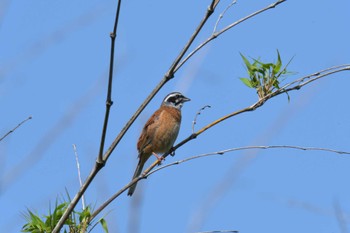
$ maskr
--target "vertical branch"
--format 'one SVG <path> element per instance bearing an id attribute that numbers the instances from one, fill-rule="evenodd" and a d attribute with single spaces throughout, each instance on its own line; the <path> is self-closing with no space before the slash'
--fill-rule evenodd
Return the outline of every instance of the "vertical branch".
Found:
<path id="1" fill-rule="evenodd" d="M 103 155 L 105 140 L 107 129 L 109 117 L 110 109 L 113 103 L 112 98 L 111 100 L 112 88 L 113 75 L 114 61 L 115 41 L 116 39 L 117 27 L 119 19 L 120 8 L 121 4 L 121 0 L 119 0 L 118 3 L 116 14 L 115 23 L 114 22 L 113 32 L 110 33 L 111 43 L 110 63 L 109 68 L 109 75 L 108 86 L 106 102 L 106 110 L 105 115 L 102 132 L 100 146 L 98 157 L 96 162 L 102 166 L 104 166 L 105 162 L 103 159 Z"/>
<path id="2" fill-rule="evenodd" d="M 80 199 L 81 198 L 92 181 L 101 168 L 105 165 L 105 161 L 103 159 L 103 154 L 105 139 L 106 134 L 107 130 L 110 108 L 113 103 L 111 99 L 112 87 L 113 74 L 114 58 L 115 42 L 118 22 L 119 20 L 119 15 L 121 4 L 121 0 L 118 0 L 118 4 L 116 14 L 113 30 L 114 31 L 110 34 L 111 40 L 110 67 L 109 68 L 109 77 L 107 94 L 106 107 L 105 118 L 104 120 L 101 138 L 100 148 L 98 156 L 95 165 L 86 180 L 77 193 L 67 208 L 57 224 L 51 233 L 59 233 L 65 222 L 68 218 L 71 213 L 74 209 Z"/>

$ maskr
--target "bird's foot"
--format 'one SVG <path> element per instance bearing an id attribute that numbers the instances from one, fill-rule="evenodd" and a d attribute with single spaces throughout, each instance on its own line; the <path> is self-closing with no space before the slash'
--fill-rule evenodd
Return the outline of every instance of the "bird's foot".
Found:
<path id="1" fill-rule="evenodd" d="M 165 160 L 165 158 L 156 154 L 157 153 L 153 152 L 151 153 L 156 157 L 158 161 L 158 165 L 160 165 L 163 160 Z"/>
<path id="2" fill-rule="evenodd" d="M 175 151 L 173 146 L 170 151 L 170 154 L 172 157 L 175 156 Z"/>

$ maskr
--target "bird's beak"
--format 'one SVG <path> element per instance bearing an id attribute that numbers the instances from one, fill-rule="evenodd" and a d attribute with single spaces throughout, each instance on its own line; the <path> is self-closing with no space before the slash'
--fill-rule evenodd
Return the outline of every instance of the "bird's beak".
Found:
<path id="1" fill-rule="evenodd" d="M 191 99 L 184 96 L 183 95 L 182 102 L 186 102 L 191 100 Z"/>

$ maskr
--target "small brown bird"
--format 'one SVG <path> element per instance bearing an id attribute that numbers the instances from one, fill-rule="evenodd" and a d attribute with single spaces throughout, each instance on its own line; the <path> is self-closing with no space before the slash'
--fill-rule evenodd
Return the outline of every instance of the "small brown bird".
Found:
<path id="1" fill-rule="evenodd" d="M 159 160 L 160 158 L 156 153 L 164 153 L 170 150 L 174 143 L 178 135 L 180 127 L 181 121 L 181 108 L 184 102 L 190 101 L 191 100 L 178 92 L 174 92 L 167 95 L 164 99 L 159 109 L 149 118 L 144 127 L 138 140 L 137 147 L 139 153 L 138 155 L 139 161 L 132 179 L 138 177 L 141 173 L 146 162 L 150 157 L 153 153 Z M 137 183 L 129 188 L 128 194 L 130 197 L 134 193 Z"/>

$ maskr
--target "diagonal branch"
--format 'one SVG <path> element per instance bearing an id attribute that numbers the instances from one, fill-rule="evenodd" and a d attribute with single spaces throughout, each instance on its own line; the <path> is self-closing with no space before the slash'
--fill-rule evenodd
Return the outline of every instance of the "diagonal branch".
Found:
<path id="1" fill-rule="evenodd" d="M 11 130 L 6 133 L 5 135 L 0 138 L 0 142 L 1 141 L 16 130 L 18 128 L 27 121 L 32 119 L 32 116 L 27 117 L 25 120 L 24 120 L 21 122 L 15 127 Z"/>
<path id="2" fill-rule="evenodd" d="M 179 69 L 180 69 L 183 64 L 187 62 L 191 57 L 206 45 L 210 42 L 218 37 L 228 30 L 249 19 L 263 12 L 276 7 L 278 5 L 286 1 L 287 0 L 280 0 L 276 2 L 247 16 L 243 18 L 242 18 L 235 22 L 227 26 L 223 29 L 217 32 L 212 33 L 212 35 L 208 38 L 191 52 L 181 61 L 177 67 L 176 66 L 175 72 Z"/>

